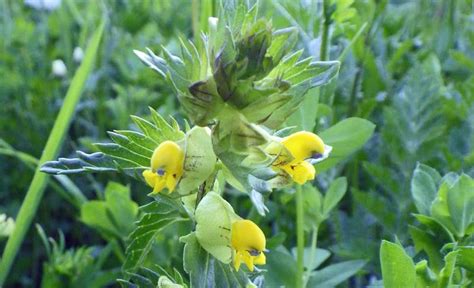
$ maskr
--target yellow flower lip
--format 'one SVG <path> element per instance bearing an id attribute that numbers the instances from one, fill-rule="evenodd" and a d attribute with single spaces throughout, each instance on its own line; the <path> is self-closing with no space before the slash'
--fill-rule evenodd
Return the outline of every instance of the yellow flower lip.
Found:
<path id="1" fill-rule="evenodd" d="M 280 150 L 286 149 L 286 152 L 279 155 L 272 165 L 276 169 L 286 172 L 296 183 L 301 184 L 314 179 L 316 174 L 313 164 L 320 162 L 327 158 L 332 149 L 332 147 L 325 144 L 319 136 L 313 133 L 305 131 L 299 131 L 288 136 L 280 140 L 281 145 L 284 147 Z"/>
<path id="2" fill-rule="evenodd" d="M 170 194 L 174 190 L 183 173 L 184 160 L 185 156 L 183 149 L 179 145 L 172 141 L 164 141 L 155 149 L 150 161 L 150 169 L 144 171 L 143 176 L 147 184 L 153 188 L 152 194 L 156 194 L 160 192 L 165 188 L 167 188 Z"/>
<path id="3" fill-rule="evenodd" d="M 234 268 L 238 271 L 242 262 L 244 262 L 250 271 L 254 271 L 254 265 L 264 265 L 266 262 L 266 258 L 263 252 L 268 250 L 265 249 L 266 241 L 265 235 L 259 227 L 255 223 L 250 220 L 237 220 L 232 224 L 231 233 L 231 247 L 235 250 L 234 257 Z"/>
<path id="4" fill-rule="evenodd" d="M 324 143 L 320 137 L 313 133 L 305 131 L 300 131 L 290 135 L 287 137 L 283 138 L 281 142 L 286 149 L 290 152 L 297 162 L 299 162 L 312 157 L 314 155 L 320 154 L 324 154 L 325 150 L 325 146 Z"/>

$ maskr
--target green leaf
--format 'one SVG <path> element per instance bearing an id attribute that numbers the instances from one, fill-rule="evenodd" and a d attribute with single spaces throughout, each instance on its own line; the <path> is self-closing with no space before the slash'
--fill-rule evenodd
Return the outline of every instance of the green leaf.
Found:
<path id="1" fill-rule="evenodd" d="M 140 144 L 130 140 L 128 137 L 123 135 L 119 133 L 108 131 L 110 132 L 107 132 L 109 136 L 114 142 L 128 150 L 133 152 L 144 157 L 149 160 L 151 157 L 153 153 L 154 148 L 156 148 L 156 143 L 153 149 L 149 149 L 148 147 L 140 145 Z"/>
<path id="2" fill-rule="evenodd" d="M 109 182 L 105 190 L 105 201 L 96 200 L 87 202 L 81 206 L 81 214 L 80 219 L 87 225 L 96 228 L 101 232 L 109 236 L 119 237 L 121 239 L 125 239 L 128 235 L 135 227 L 135 223 L 138 213 L 138 205 L 130 199 L 130 188 L 115 182 Z"/>
<path id="3" fill-rule="evenodd" d="M 453 284 L 453 280 L 455 269 L 458 253 L 458 251 L 453 251 L 449 253 L 444 257 L 445 265 L 438 275 L 438 287 L 449 287 Z"/>
<path id="4" fill-rule="evenodd" d="M 447 193 L 447 203 L 451 217 L 453 223 L 456 229 L 458 238 L 464 237 L 468 228 L 474 221 L 474 180 L 467 175 L 463 173 L 458 179 L 450 189 Z"/>
<path id="5" fill-rule="evenodd" d="M 142 155 L 117 144 L 111 143 L 98 143 L 96 145 L 99 150 L 105 154 L 115 159 L 120 160 L 124 160 L 134 164 L 138 167 L 148 167 L 150 164 L 150 158 Z"/>
<path id="6" fill-rule="evenodd" d="M 436 198 L 431 207 L 431 214 L 434 219 L 442 225 L 446 227 L 452 234 L 457 235 L 457 232 L 451 220 L 451 216 L 449 212 L 449 208 L 447 202 L 447 194 L 449 190 L 449 185 L 447 182 L 443 182 L 438 190 L 438 194 Z"/>
<path id="7" fill-rule="evenodd" d="M 417 277 L 416 282 L 416 287 L 436 287 L 436 275 L 428 266 L 428 261 L 424 260 L 422 260 L 415 265 L 416 273 Z"/>
<path id="8" fill-rule="evenodd" d="M 272 250 L 267 256 L 267 263 L 265 267 L 267 270 L 265 277 L 265 282 L 266 286 L 271 287 L 295 287 L 296 262 L 293 256 L 282 246 Z"/>
<path id="9" fill-rule="evenodd" d="M 300 108 L 292 114 L 286 123 L 289 126 L 296 126 L 297 130 L 312 131 L 316 125 L 316 120 L 318 116 L 318 110 L 319 106 L 318 106 L 320 90 L 318 88 L 314 88 L 309 90 L 301 104 Z"/>
<path id="10" fill-rule="evenodd" d="M 311 247 L 306 247 L 304 250 L 304 266 L 307 272 L 308 271 L 312 271 L 319 267 L 319 266 L 331 256 L 331 252 L 325 249 L 317 248 L 314 254 L 316 258 L 312 259 L 310 257 L 311 251 Z M 291 251 L 294 258 L 296 259 L 297 251 L 297 247 L 293 247 Z"/>
<path id="11" fill-rule="evenodd" d="M 347 190 L 347 179 L 344 177 L 339 177 L 332 182 L 326 194 L 325 195 L 323 205 L 323 214 L 328 215 L 331 211 L 339 202 L 342 199 L 345 194 Z"/>
<path id="12" fill-rule="evenodd" d="M 383 240 L 380 251 L 380 257 L 382 272 L 384 287 L 387 288 L 396 288 L 415 287 L 416 283 L 416 277 L 415 266 L 412 260 L 400 245 Z"/>
<path id="13" fill-rule="evenodd" d="M 436 219 L 433 217 L 428 216 L 421 214 L 413 214 L 414 217 L 422 224 L 426 226 L 432 231 L 434 235 L 436 235 L 442 239 L 446 239 L 446 241 L 449 241 L 454 239 L 452 233 L 448 230 L 446 226 L 445 226 Z"/>
<path id="14" fill-rule="evenodd" d="M 314 226 L 319 226 L 327 217 L 327 215 L 323 214 L 323 196 L 317 188 L 310 185 L 305 185 L 303 187 L 304 208 L 305 216 L 305 225 L 307 225 L 306 229 L 309 230 L 313 229 Z"/>
<path id="15" fill-rule="evenodd" d="M 130 162 L 127 160 L 119 158 L 114 159 L 101 152 L 97 152 L 88 154 L 81 151 L 77 151 L 78 158 L 60 158 L 56 161 L 51 161 L 47 162 L 41 167 L 41 171 L 50 174 L 72 174 L 88 172 L 108 172 L 122 170 L 131 176 L 139 174 L 134 170 L 143 170 L 144 168 L 140 166 L 137 167 L 137 163 Z"/>
<path id="16" fill-rule="evenodd" d="M 440 252 L 441 246 L 442 248 L 443 243 L 440 244 L 439 237 L 413 226 L 409 226 L 409 232 L 413 240 L 415 247 L 416 252 L 424 251 L 428 255 L 429 259 L 430 266 L 437 272 L 442 268 L 443 262 L 442 256 Z"/>
<path id="17" fill-rule="evenodd" d="M 436 197 L 437 193 L 437 186 L 441 178 L 438 172 L 432 168 L 428 166 L 419 163 L 413 173 L 411 184 L 411 193 L 418 211 L 422 214 L 426 215 L 430 215 L 430 211 L 432 203 Z"/>
<path id="18" fill-rule="evenodd" d="M 191 287 L 206 287 L 208 279 L 211 277 L 208 263 L 211 256 L 201 247 L 196 237 L 195 232 L 194 232 L 186 236 L 181 237 L 180 241 L 185 243 L 184 250 L 183 262 L 184 266 L 184 270 L 189 274 Z"/>
<path id="19" fill-rule="evenodd" d="M 169 225 L 177 222 L 187 220 L 180 217 L 178 211 L 167 202 L 163 201 L 152 205 L 148 205 L 144 206 L 147 212 L 143 216 L 137 223 L 134 231 L 130 234 L 128 238 L 130 242 L 126 249 L 126 258 L 121 269 L 126 272 L 133 272 L 140 267 L 145 260 L 158 234 Z"/>
<path id="20" fill-rule="evenodd" d="M 349 261 L 333 264 L 315 272 L 311 273 L 310 279 L 309 279 L 307 287 L 335 287 L 360 271 L 367 261 L 363 260 L 352 260 Z"/>
<path id="21" fill-rule="evenodd" d="M 458 247 L 459 255 L 458 253 L 457 264 L 458 265 L 468 270 L 472 273 L 474 272 L 474 246 L 460 246 L 462 247 Z"/>
<path id="22" fill-rule="evenodd" d="M 324 171 L 332 167 L 354 152 L 359 149 L 369 140 L 373 133 L 375 128 L 375 125 L 369 121 L 359 118 L 349 118 L 340 122 L 319 134 L 319 136 L 323 139 L 324 143 L 333 147 L 333 149 L 328 159 L 317 164 L 316 165 L 316 170 L 320 172 Z"/>
<path id="23" fill-rule="evenodd" d="M 150 113 L 151 111 L 152 118 L 157 128 L 158 129 L 159 129 L 162 134 L 164 139 L 172 141 L 177 141 L 181 140 L 184 136 L 183 132 L 179 131 L 179 127 L 173 127 L 154 109 L 150 107 L 149 106 Z M 173 118 L 174 122 L 177 122 L 174 120 Z"/>
<path id="24" fill-rule="evenodd" d="M 393 208 L 389 208 L 390 202 L 385 198 L 378 194 L 374 193 L 368 193 L 360 191 L 352 187 L 351 193 L 358 204 L 360 205 L 376 218 L 388 231 L 395 231 L 397 223 L 396 215 Z"/>

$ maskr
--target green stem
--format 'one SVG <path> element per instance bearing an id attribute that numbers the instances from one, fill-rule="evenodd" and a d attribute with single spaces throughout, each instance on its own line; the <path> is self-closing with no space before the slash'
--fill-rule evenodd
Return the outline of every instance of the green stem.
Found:
<path id="1" fill-rule="evenodd" d="M 36 213 L 44 192 L 46 184 L 48 180 L 48 175 L 40 171 L 41 164 L 56 158 L 63 140 L 73 116 L 75 108 L 79 100 L 88 77 L 94 65 L 95 56 L 99 46 L 105 24 L 102 22 L 95 32 L 87 49 L 86 54 L 82 63 L 75 74 L 67 93 L 62 107 L 57 117 L 44 149 L 37 168 L 16 219 L 16 226 L 12 234 L 7 241 L 0 264 L 0 287 L 3 286 L 17 253 L 24 238 Z"/>
<path id="2" fill-rule="evenodd" d="M 310 250 L 309 267 L 313 267 L 315 258 L 316 256 L 317 241 L 319 226 L 314 226 L 312 232 L 311 246 Z M 308 270 L 305 279 L 304 284 L 304 286 L 305 288 L 310 277 L 312 271 Z"/>
<path id="3" fill-rule="evenodd" d="M 296 226 L 297 234 L 297 265 L 296 284 L 296 288 L 303 288 L 304 262 L 304 204 L 302 192 L 302 186 L 297 184 L 296 195 L 296 222 L 297 228 Z"/>
<path id="4" fill-rule="evenodd" d="M 321 61 L 325 61 L 328 59 L 327 54 L 329 43 L 328 39 L 329 37 L 329 29 L 331 21 L 330 18 L 331 16 L 329 10 L 329 0 L 324 0 L 323 3 L 323 10 L 322 14 L 323 20 L 323 28 L 321 38 L 320 55 L 320 59 Z"/>
<path id="5" fill-rule="evenodd" d="M 358 66 L 357 70 L 352 87 L 349 103 L 347 115 L 348 115 L 348 117 L 354 116 L 354 115 L 356 111 L 356 98 L 358 90 L 358 88 L 362 79 L 362 74 L 363 66 L 358 63 L 357 67 Z"/>

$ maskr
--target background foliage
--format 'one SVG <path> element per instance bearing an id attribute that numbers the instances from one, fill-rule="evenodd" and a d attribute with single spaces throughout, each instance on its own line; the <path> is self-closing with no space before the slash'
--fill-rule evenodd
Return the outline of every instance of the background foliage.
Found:
<path id="1" fill-rule="evenodd" d="M 342 120 L 354 116 L 368 119 L 377 125 L 374 135 L 364 148 L 329 170 L 320 166 L 315 189 L 322 191 L 336 191 L 345 185 L 347 192 L 338 208 L 324 215 L 307 215 L 310 219 L 327 218 L 319 229 L 317 258 L 312 265 L 316 268 L 313 285 L 334 286 L 326 277 L 332 273 L 341 277 L 342 287 L 364 287 L 382 278 L 378 253 L 383 238 L 407 247 L 415 246 L 408 226 L 418 224 L 412 214 L 423 209 L 412 199 L 413 187 L 412 176 L 419 161 L 446 175 L 450 171 L 474 176 L 474 19 L 471 1 L 375 1 L 329 0 L 321 1 L 260 1 L 260 15 L 270 17 L 275 27 L 296 26 L 299 36 L 298 48 L 318 59 L 342 61 L 339 78 L 321 89 L 309 92 L 319 97 L 307 97 L 301 110 L 292 115 L 287 123 L 302 129 L 320 132 Z M 179 37 L 194 38 L 193 30 L 207 29 L 207 22 L 198 20 L 203 15 L 216 15 L 217 6 L 206 5 L 207 1 L 81 1 L 64 0 L 54 11 L 32 9 L 20 1 L 0 1 L 0 98 L 0 151 L 2 160 L 0 164 L 0 213 L 15 218 L 30 182 L 36 165 L 72 78 L 79 64 L 72 55 L 76 47 L 84 47 L 102 18 L 106 20 L 105 31 L 97 58 L 96 68 L 89 77 L 60 155 L 71 158 L 76 150 L 97 151 L 90 143 L 106 141 L 106 132 L 115 129 L 137 129 L 128 118 L 130 114 L 148 117 L 148 106 L 156 108 L 163 115 L 172 115 L 183 125 L 182 111 L 169 85 L 138 60 L 131 50 L 149 47 L 156 52 L 162 45 L 171 51 L 178 51 Z M 45 283 L 45 278 L 66 280 L 73 287 L 87 280 L 91 287 L 100 287 L 115 280 L 125 259 L 126 238 L 141 214 L 137 207 L 148 202 L 143 184 L 108 173 L 102 174 L 51 178 L 35 220 L 43 228 L 30 229 L 6 284 L 11 285 L 56 287 L 54 283 Z M 228 199 L 239 215 L 252 219 L 270 236 L 266 284 L 288 284 L 293 251 L 296 241 L 293 205 L 287 205 L 293 198 L 293 193 L 273 193 L 268 205 L 270 211 L 265 218 L 260 217 L 246 196 L 230 190 Z M 167 273 L 176 283 L 184 272 L 173 268 L 182 266 L 182 245 L 177 239 L 190 223 L 178 222 L 159 232 L 146 263 L 150 269 Z M 54 59 L 63 59 L 68 72 L 63 76 L 53 75 L 51 66 Z M 366 133 L 345 127 L 340 134 L 346 137 Z M 98 219 L 109 213 L 104 219 L 117 221 L 106 224 Z M 384 244 L 388 251 L 397 252 L 397 247 Z M 104 211 L 91 217 L 91 211 Z M 316 201 L 306 198 L 307 206 Z M 344 278 L 338 271 L 348 271 Z M 2 251 L 5 242 L 0 239 Z"/>

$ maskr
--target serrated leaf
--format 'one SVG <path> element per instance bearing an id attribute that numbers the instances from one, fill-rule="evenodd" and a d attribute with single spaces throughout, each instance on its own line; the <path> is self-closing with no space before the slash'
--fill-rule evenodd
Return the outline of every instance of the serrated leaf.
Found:
<path id="1" fill-rule="evenodd" d="M 115 159 L 122 160 L 122 159 L 130 162 L 134 163 L 135 167 L 142 167 L 144 168 L 150 166 L 150 159 L 140 154 L 134 152 L 122 146 L 112 143 L 98 143 L 94 145 L 101 151 L 108 156 L 109 156 Z"/>
<path id="2" fill-rule="evenodd" d="M 118 171 L 119 166 L 117 162 L 103 153 L 99 152 L 88 154 L 80 151 L 76 151 L 79 158 L 59 158 L 58 161 L 51 161 L 47 162 L 42 166 L 41 171 L 46 173 L 55 174 L 71 174 L 87 172 L 97 172 Z M 136 164 L 132 163 L 128 163 L 129 165 L 123 170 L 130 169 L 137 169 Z"/>
<path id="3" fill-rule="evenodd" d="M 122 135 L 126 137 L 131 141 L 149 150 L 154 151 L 154 150 L 158 145 L 158 143 L 153 140 L 149 137 L 139 132 L 128 130 L 115 130 L 114 132 L 118 134 Z"/>
<path id="4" fill-rule="evenodd" d="M 132 141 L 127 137 L 118 133 L 112 132 L 109 131 L 108 134 L 111 139 L 117 144 L 135 153 L 146 157 L 147 158 L 151 158 L 152 154 L 153 154 L 153 150 L 147 148 L 136 143 L 136 142 Z"/>
<path id="5" fill-rule="evenodd" d="M 184 137 L 184 133 L 179 130 L 179 125 L 177 128 L 176 126 L 172 127 L 156 110 L 150 107 L 149 106 L 150 113 L 151 111 L 152 118 L 156 126 L 162 134 L 166 140 L 174 141 L 178 141 L 182 139 Z M 176 121 L 172 117 L 173 122 L 173 126 Z"/>
<path id="6" fill-rule="evenodd" d="M 166 140 L 167 140 L 165 137 L 161 132 L 155 125 L 144 119 L 137 116 L 132 115 L 131 117 L 134 122 L 144 134 L 150 138 L 157 143 L 157 145 Z"/>
<path id="7" fill-rule="evenodd" d="M 137 223 L 137 227 L 129 236 L 130 242 L 126 250 L 126 258 L 124 264 L 123 262 L 122 270 L 128 272 L 133 272 L 143 264 L 154 242 L 157 235 L 165 228 L 169 225 L 177 222 L 187 220 L 180 217 L 178 211 L 174 210 L 165 210 L 161 211 L 160 207 L 164 207 L 159 204 L 155 204 L 155 212 L 146 213 Z M 165 205 L 165 207 L 170 205 L 163 204 Z"/>
<path id="8" fill-rule="evenodd" d="M 335 77 L 338 75 L 340 63 L 339 61 L 328 61 L 324 62 L 313 62 L 304 70 L 296 74 L 289 78 L 284 79 L 294 85 L 298 85 L 308 80 L 310 81 L 310 87 L 312 88 L 327 84 Z"/>

